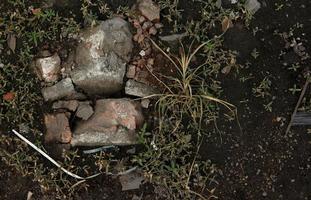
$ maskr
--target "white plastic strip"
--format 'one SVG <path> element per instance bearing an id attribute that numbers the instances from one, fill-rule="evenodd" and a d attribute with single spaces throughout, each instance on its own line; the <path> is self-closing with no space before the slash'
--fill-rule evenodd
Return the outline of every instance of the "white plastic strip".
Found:
<path id="1" fill-rule="evenodd" d="M 52 158 L 44 152 L 31 142 L 22 135 L 13 129 L 14 130 L 12 130 L 14 134 L 18 136 L 18 137 L 29 145 L 38 152 L 46 158 L 57 167 L 59 168 L 64 172 L 70 176 L 81 180 L 86 179 L 71 172 L 60 166 L 62 165 L 59 164 Z M 94 174 L 92 177 L 95 176 Z"/>
<path id="2" fill-rule="evenodd" d="M 98 173 L 87 177 L 85 178 L 75 174 L 69 171 L 64 168 L 52 158 L 47 154 L 31 142 L 22 135 L 13 129 L 13 133 L 21 139 L 46 158 L 57 167 L 61 169 L 64 172 L 70 176 L 77 179 L 84 180 L 93 178 L 101 174 L 103 173 Z M 105 173 L 108 175 L 124 175 L 132 172 L 136 170 L 137 168 L 138 167 L 134 167 L 122 172 L 116 174 L 110 173 Z"/>

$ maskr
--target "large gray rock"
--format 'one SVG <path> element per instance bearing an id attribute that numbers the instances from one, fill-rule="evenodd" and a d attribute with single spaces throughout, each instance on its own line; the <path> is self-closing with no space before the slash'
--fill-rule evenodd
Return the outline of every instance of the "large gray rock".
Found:
<path id="1" fill-rule="evenodd" d="M 75 94 L 76 92 L 74 88 L 73 84 L 70 78 L 65 78 L 67 79 L 64 79 L 52 86 L 44 88 L 41 91 L 45 101 L 52 101 L 62 99 L 66 97 L 69 97 Z"/>
<path id="2" fill-rule="evenodd" d="M 112 19 L 101 22 L 98 26 L 86 29 L 80 36 L 80 42 L 76 50 L 76 55 L 75 60 L 77 67 L 72 71 L 71 76 L 75 85 L 88 93 L 90 95 L 101 94 L 111 94 L 122 89 L 123 79 L 126 69 L 126 64 L 130 59 L 133 46 L 132 41 L 132 35 L 127 22 L 120 18 L 117 17 Z"/>
<path id="3" fill-rule="evenodd" d="M 140 105 L 139 104 L 128 99 L 105 99 L 96 101 L 95 110 L 94 114 L 86 121 L 78 122 L 73 134 L 73 138 L 71 141 L 71 146 L 87 146 L 110 145 L 128 145 L 137 144 L 137 139 L 136 130 L 142 126 L 144 120 Z"/>
<path id="4" fill-rule="evenodd" d="M 72 79 L 76 86 L 84 91 L 91 96 L 94 95 L 101 95 L 105 94 L 107 95 L 112 94 L 121 90 L 122 90 L 124 76 L 126 71 L 126 63 L 121 59 L 113 52 L 110 52 L 97 59 L 95 59 L 88 64 L 87 65 L 83 65 L 78 68 L 74 69 L 71 74 Z"/>

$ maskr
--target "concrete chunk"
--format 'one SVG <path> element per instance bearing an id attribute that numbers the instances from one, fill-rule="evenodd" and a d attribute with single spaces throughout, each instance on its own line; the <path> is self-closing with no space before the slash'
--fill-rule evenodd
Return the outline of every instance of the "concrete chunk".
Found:
<path id="1" fill-rule="evenodd" d="M 152 87 L 142 83 L 132 80 L 128 80 L 126 83 L 125 92 L 126 94 L 139 97 L 144 97 L 149 96 L 154 94 L 158 94 L 159 92 L 158 90 Z"/>
<path id="2" fill-rule="evenodd" d="M 71 75 L 72 79 L 76 86 L 86 92 L 89 96 L 100 95 L 109 95 L 122 90 L 123 80 L 126 70 L 126 64 L 130 59 L 133 46 L 132 39 L 132 35 L 129 28 L 129 24 L 124 20 L 118 17 L 117 17 L 101 22 L 98 26 L 85 29 L 80 36 L 79 40 L 79 44 L 76 49 L 76 53 L 75 58 L 76 68 L 72 70 Z"/>
<path id="3" fill-rule="evenodd" d="M 93 60 L 92 63 L 74 69 L 71 74 L 72 79 L 76 86 L 80 88 L 91 96 L 96 95 L 112 94 L 121 90 L 123 85 L 123 79 L 125 74 L 126 68 L 126 63 L 121 59 L 113 52 L 112 52 L 102 57 Z"/>
<path id="4" fill-rule="evenodd" d="M 60 57 L 56 54 L 54 54 L 54 55 L 42 58 L 40 58 L 36 59 L 35 64 L 36 72 L 40 79 L 45 81 L 46 82 L 53 82 L 58 80 L 60 73 L 61 65 L 61 61 Z"/>
<path id="5" fill-rule="evenodd" d="M 44 117 L 44 121 L 46 129 L 45 140 L 46 143 L 53 143 L 57 142 L 64 143 L 68 143 L 70 142 L 72 137 L 72 133 L 70 129 L 68 118 L 67 118 L 65 113 L 58 113 L 54 114 L 46 114 Z"/>
<path id="6" fill-rule="evenodd" d="M 41 91 L 45 101 L 52 101 L 61 99 L 74 94 L 75 92 L 75 90 L 72 82 L 70 78 L 65 78 L 67 79 L 64 79 L 54 85 L 50 87 L 43 88 Z"/>
<path id="7" fill-rule="evenodd" d="M 138 0 L 137 5 L 138 3 L 137 7 L 141 14 L 149 20 L 152 21 L 156 21 L 160 20 L 160 7 L 157 5 L 151 0 Z"/>
<path id="8" fill-rule="evenodd" d="M 79 104 L 76 114 L 76 116 L 84 120 L 86 120 L 90 118 L 94 112 L 92 106 L 91 107 L 90 102 L 79 102 Z"/>
<path id="9" fill-rule="evenodd" d="M 136 131 L 142 126 L 144 119 L 141 109 L 140 104 L 132 101 L 128 99 L 106 99 L 102 100 L 97 100 L 94 113 L 88 120 L 84 121 L 78 122 L 75 130 L 74 131 L 73 138 L 71 144 L 74 146 L 87 146 L 110 145 L 126 145 L 137 144 L 137 138 Z"/>
<path id="10" fill-rule="evenodd" d="M 58 101 L 54 103 L 53 102 L 52 108 L 56 110 L 59 109 L 66 109 L 70 111 L 74 111 L 72 112 L 76 111 L 77 107 L 78 109 L 79 102 L 75 100 L 72 100 L 68 101 Z"/>

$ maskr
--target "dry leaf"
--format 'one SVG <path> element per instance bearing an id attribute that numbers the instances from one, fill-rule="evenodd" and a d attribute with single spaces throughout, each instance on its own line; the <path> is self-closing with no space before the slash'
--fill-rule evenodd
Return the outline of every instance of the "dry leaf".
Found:
<path id="1" fill-rule="evenodd" d="M 15 34 L 10 34 L 12 33 L 8 34 L 7 41 L 8 47 L 14 52 L 15 52 L 16 44 L 16 38 Z"/>
<path id="2" fill-rule="evenodd" d="M 231 20 L 226 16 L 223 20 L 222 23 L 222 31 L 225 32 L 231 27 L 233 26 L 231 25 L 233 25 Z"/>
<path id="3" fill-rule="evenodd" d="M 31 10 L 34 15 L 37 15 L 41 13 L 41 9 L 39 8 L 35 8 L 37 9 L 33 9 Z"/>
<path id="4" fill-rule="evenodd" d="M 9 92 L 3 95 L 3 100 L 8 101 L 12 101 L 15 97 L 15 93 L 13 92 Z"/>
<path id="5" fill-rule="evenodd" d="M 231 65 L 229 65 L 225 67 L 220 71 L 224 74 L 228 74 L 231 70 L 232 66 Z"/>

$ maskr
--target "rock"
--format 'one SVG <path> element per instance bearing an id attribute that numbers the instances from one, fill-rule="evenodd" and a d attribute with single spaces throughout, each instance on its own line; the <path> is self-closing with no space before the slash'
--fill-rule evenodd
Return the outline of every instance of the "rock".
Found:
<path id="1" fill-rule="evenodd" d="M 159 36 L 159 39 L 166 42 L 171 43 L 175 43 L 180 41 L 183 37 L 187 36 L 187 33 L 183 33 L 179 34 L 175 34 L 164 36 Z"/>
<path id="2" fill-rule="evenodd" d="M 65 78 L 67 79 L 64 79 L 52 86 L 44 88 L 41 91 L 45 101 L 52 101 L 61 99 L 75 94 L 76 92 L 74 88 L 73 84 L 70 78 Z"/>
<path id="3" fill-rule="evenodd" d="M 38 56 L 39 57 L 44 58 L 53 56 L 53 54 L 48 50 L 41 50 L 43 51 L 39 51 Z"/>
<path id="4" fill-rule="evenodd" d="M 143 28 L 141 29 L 145 31 L 154 25 L 153 24 L 153 23 L 149 21 L 145 21 L 147 22 L 144 22 L 141 28 Z"/>
<path id="5" fill-rule="evenodd" d="M 86 100 L 87 98 L 87 96 L 85 94 L 78 92 L 75 91 L 72 95 L 67 96 L 63 99 L 68 100 Z"/>
<path id="6" fill-rule="evenodd" d="M 72 70 L 73 68 L 74 70 L 75 64 L 75 53 L 76 52 L 72 51 L 71 52 L 70 51 L 66 60 L 62 65 L 62 66 L 64 70 L 62 73 L 63 77 L 64 79 L 64 77 L 68 77 L 70 74 Z"/>
<path id="7" fill-rule="evenodd" d="M 36 59 L 35 64 L 35 69 L 39 79 L 43 80 L 46 82 L 53 82 L 58 80 L 60 73 L 61 66 L 61 62 L 60 57 L 56 54 L 53 55 L 48 57 Z"/>
<path id="8" fill-rule="evenodd" d="M 132 80 L 128 80 L 126 83 L 125 92 L 128 96 L 129 95 L 140 97 L 144 97 L 160 93 L 157 91 L 158 90 L 154 88 L 145 84 Z"/>
<path id="9" fill-rule="evenodd" d="M 135 154 L 136 152 L 136 148 L 134 147 L 129 149 L 125 152 L 128 154 Z"/>
<path id="10" fill-rule="evenodd" d="M 141 105 L 142 107 L 147 109 L 149 107 L 150 101 L 149 99 L 142 99 L 141 101 Z"/>
<path id="11" fill-rule="evenodd" d="M 47 143 L 53 143 L 57 142 L 64 143 L 68 143 L 70 142 L 72 137 L 72 133 L 70 129 L 68 118 L 67 118 L 65 113 L 58 113 L 54 114 L 46 114 L 44 117 L 44 123 L 46 128 L 45 141 Z"/>
<path id="12" fill-rule="evenodd" d="M 130 59 L 133 46 L 132 41 L 132 35 L 129 29 L 129 26 L 127 22 L 120 18 L 115 18 L 101 22 L 99 26 L 87 29 L 80 35 L 80 42 L 76 50 L 75 62 L 77 66 L 71 73 L 72 80 L 76 85 L 90 95 L 96 95 L 111 94 L 120 91 L 123 85 L 123 80 L 126 69 L 126 64 Z"/>
<path id="13" fill-rule="evenodd" d="M 222 0 L 217 0 L 216 2 L 216 6 L 217 8 L 221 8 L 222 6 Z"/>
<path id="14" fill-rule="evenodd" d="M 76 111 L 76 116 L 84 120 L 88 120 L 92 115 L 94 112 L 92 106 L 91 107 L 90 102 L 79 102 L 79 106 L 77 112 Z"/>
<path id="15" fill-rule="evenodd" d="M 141 14 L 149 20 L 152 21 L 159 21 L 160 19 L 160 7 L 157 5 L 151 0 L 138 0 L 137 4 L 137 8 L 141 13 Z"/>
<path id="16" fill-rule="evenodd" d="M 130 173 L 122 175 L 119 178 L 119 180 L 122 186 L 122 191 L 125 191 L 139 189 L 141 184 L 144 179 L 143 174 L 134 171 Z"/>
<path id="17" fill-rule="evenodd" d="M 58 110 L 56 109 L 66 109 L 73 112 L 76 111 L 79 105 L 79 102 L 76 100 L 72 100 L 68 101 L 58 101 L 54 103 L 53 102 L 52 109 Z"/>
<path id="18" fill-rule="evenodd" d="M 155 27 L 151 27 L 149 30 L 149 34 L 152 35 L 156 35 L 157 33 L 157 29 Z"/>
<path id="19" fill-rule="evenodd" d="M 86 121 L 82 121 L 77 123 L 76 129 L 74 131 L 73 138 L 71 142 L 72 146 L 88 146 L 111 145 L 130 145 L 137 144 L 137 136 L 135 131 L 142 126 L 144 119 L 140 106 L 136 103 L 130 100 L 126 99 L 105 99 L 96 101 L 95 110 L 94 114 Z"/>
<path id="20" fill-rule="evenodd" d="M 245 3 L 245 8 L 252 14 L 254 14 L 260 9 L 261 5 L 257 0 L 247 0 Z"/>
<path id="21" fill-rule="evenodd" d="M 136 66 L 134 65 L 129 65 L 128 68 L 126 75 L 127 78 L 134 78 L 136 73 Z"/>
<path id="22" fill-rule="evenodd" d="M 76 68 L 72 71 L 71 76 L 73 81 L 78 88 L 80 88 L 91 96 L 96 95 L 104 95 L 112 94 L 121 90 L 123 85 L 123 79 L 125 74 L 126 68 L 126 63 L 115 54 L 112 52 L 107 55 L 96 60 L 92 61 L 93 63 L 89 65 L 85 65 L 84 67 Z"/>
<path id="23" fill-rule="evenodd" d="M 133 50 L 132 35 L 129 26 L 128 22 L 118 17 L 116 17 L 111 19 L 101 22 L 98 26 L 84 30 L 80 36 L 80 42 L 76 50 L 76 62 L 79 66 L 88 65 L 92 62 L 93 59 L 99 59 L 105 56 L 105 53 L 113 52 L 124 60 L 129 61 L 131 56 L 132 48 Z"/>

